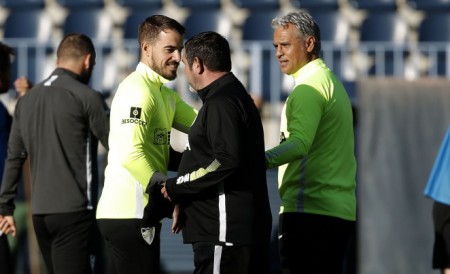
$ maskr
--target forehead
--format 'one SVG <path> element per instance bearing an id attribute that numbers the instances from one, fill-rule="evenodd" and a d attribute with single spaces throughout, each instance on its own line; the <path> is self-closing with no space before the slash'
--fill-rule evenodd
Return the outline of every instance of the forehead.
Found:
<path id="1" fill-rule="evenodd" d="M 155 43 L 156 46 L 167 47 L 165 46 L 176 47 L 181 47 L 183 42 L 183 36 L 177 32 L 173 30 L 169 29 L 168 29 L 161 31 L 158 35 L 158 37 Z"/>
<path id="2" fill-rule="evenodd" d="M 289 25 L 285 27 L 281 26 L 277 27 L 274 31 L 274 40 L 277 41 L 290 41 L 295 39 L 295 40 L 299 39 L 299 37 L 297 29 L 291 24 L 289 24 Z"/>

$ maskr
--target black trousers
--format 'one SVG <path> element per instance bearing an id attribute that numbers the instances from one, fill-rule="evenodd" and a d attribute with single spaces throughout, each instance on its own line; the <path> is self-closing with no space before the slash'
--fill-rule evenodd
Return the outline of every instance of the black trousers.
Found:
<path id="1" fill-rule="evenodd" d="M 270 269 L 269 246 L 221 246 L 210 243 L 193 243 L 194 263 L 195 269 L 194 274 L 212 274 L 216 273 L 225 274 L 270 274 Z"/>
<path id="2" fill-rule="evenodd" d="M 344 258 L 350 237 L 355 229 L 355 222 L 333 217 L 321 215 L 302 213 L 281 213 L 279 219 L 279 246 L 281 266 L 283 274 L 342 274 Z"/>
<path id="3" fill-rule="evenodd" d="M 160 268 L 160 235 L 161 223 L 156 228 L 155 238 L 150 246 L 142 237 L 141 230 L 142 219 L 98 219 L 97 221 L 100 231 L 104 238 L 107 258 L 106 266 L 108 274 L 159 274 Z"/>
<path id="4" fill-rule="evenodd" d="M 434 242 L 433 253 L 432 265 L 434 269 L 441 269 L 450 268 L 450 206 L 434 201 L 433 206 L 432 212 L 435 238 Z"/>
<path id="5" fill-rule="evenodd" d="M 8 243 L 8 239 L 7 239 L 6 235 L 2 235 L 1 237 L 0 235 L 0 273 L 5 274 L 12 274 L 14 273 L 14 269 L 13 264 L 14 263 Z"/>
<path id="6" fill-rule="evenodd" d="M 250 270 L 251 246 L 221 246 L 204 243 L 193 243 L 194 259 L 194 265 L 195 267 L 194 274 L 213 274 L 217 273 L 224 274 L 248 274 Z"/>
<path id="7" fill-rule="evenodd" d="M 32 219 L 39 247 L 46 265 L 48 274 L 84 274 L 92 272 L 91 262 L 96 259 L 93 256 L 93 235 L 95 223 L 95 212 L 86 210 L 79 212 L 42 215 L 33 215 Z"/>

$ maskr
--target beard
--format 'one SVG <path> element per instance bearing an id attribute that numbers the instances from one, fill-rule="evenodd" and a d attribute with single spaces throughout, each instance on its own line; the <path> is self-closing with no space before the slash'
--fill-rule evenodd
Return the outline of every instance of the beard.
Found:
<path id="1" fill-rule="evenodd" d="M 155 71 L 156 73 L 160 75 L 166 79 L 170 80 L 174 80 L 177 76 L 177 69 L 173 70 L 168 66 L 174 65 L 178 68 L 179 63 L 175 62 L 171 62 L 161 66 L 155 65 L 158 64 L 156 63 L 152 55 L 152 60 L 151 58 L 152 64 L 151 69 Z M 166 69 L 166 70 L 163 69 L 167 68 Z"/>
<path id="2" fill-rule="evenodd" d="M 90 69 L 86 70 L 83 70 L 80 75 L 80 81 L 86 85 L 88 85 L 92 74 L 92 70 Z"/>

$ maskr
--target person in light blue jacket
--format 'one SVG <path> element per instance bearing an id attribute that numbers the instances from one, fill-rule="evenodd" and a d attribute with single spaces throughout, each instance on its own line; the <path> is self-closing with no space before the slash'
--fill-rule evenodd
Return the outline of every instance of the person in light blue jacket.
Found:
<path id="1" fill-rule="evenodd" d="M 424 192 L 425 196 L 429 197 L 434 201 L 433 206 L 433 219 L 435 238 L 432 262 L 433 269 L 440 269 L 442 274 L 450 274 L 450 127 L 449 127 L 442 143 L 433 167 L 431 174 Z"/>

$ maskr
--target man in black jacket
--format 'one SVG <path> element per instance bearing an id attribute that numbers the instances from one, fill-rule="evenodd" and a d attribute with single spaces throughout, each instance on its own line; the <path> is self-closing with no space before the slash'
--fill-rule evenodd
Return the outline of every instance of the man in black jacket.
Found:
<path id="1" fill-rule="evenodd" d="M 185 66 L 185 72 L 192 89 L 196 90 L 204 103 L 191 129 L 176 178 L 167 179 L 161 192 L 167 199 L 180 206 L 179 226 L 182 226 L 184 242 L 193 244 L 195 273 L 210 274 L 220 269 L 220 273 L 269 273 L 269 246 L 271 230 L 271 216 L 267 190 L 263 130 L 260 116 L 254 102 L 238 79 L 231 72 L 231 62 L 229 45 L 225 38 L 214 32 L 204 32 L 193 37 L 185 43 L 185 53 L 182 60 Z M 174 232 L 180 228 L 175 226 Z"/>
<path id="2" fill-rule="evenodd" d="M 14 201 L 24 161 L 29 157 L 31 166 L 32 200 L 31 208 L 33 223 L 39 246 L 49 273 L 80 274 L 91 273 L 91 260 L 92 234 L 95 223 L 96 189 L 98 182 L 96 155 L 99 139 L 106 149 L 109 127 L 104 103 L 100 94 L 87 86 L 95 63 L 95 50 L 90 38 L 82 34 L 73 34 L 65 36 L 57 49 L 57 67 L 49 77 L 26 93 L 17 103 L 8 145 L 8 152 L 0 195 L 0 230 L 14 235 L 16 229 L 13 217 Z"/>
<path id="3" fill-rule="evenodd" d="M 11 58 L 14 54 L 14 50 L 6 44 L 0 43 L 0 95 L 8 92 L 10 85 L 10 80 Z M 0 101 L 0 174 L 3 174 L 4 160 L 6 157 L 7 145 L 11 123 L 11 118 L 5 106 Z M 1 269 L 3 274 L 10 274 L 14 273 L 13 261 L 7 238 L 0 226 L 0 263 Z M 2 221 L 2 217 L 0 214 L 0 222 Z"/>

